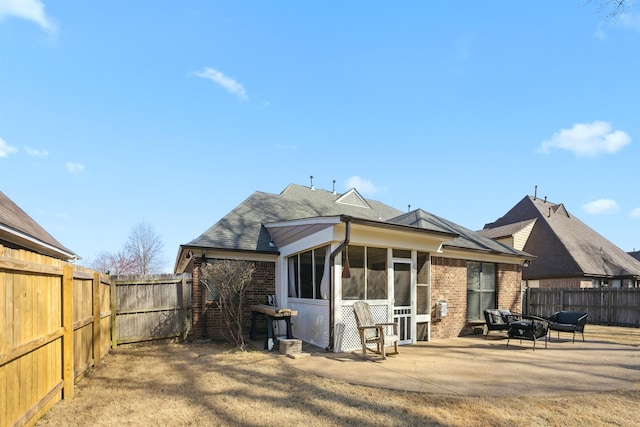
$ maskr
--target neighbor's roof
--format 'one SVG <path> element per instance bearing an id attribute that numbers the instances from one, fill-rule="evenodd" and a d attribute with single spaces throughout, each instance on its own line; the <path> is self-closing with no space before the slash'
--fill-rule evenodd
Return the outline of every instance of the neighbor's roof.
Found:
<path id="1" fill-rule="evenodd" d="M 526 196 L 506 214 L 496 221 L 485 225 L 483 233 L 490 230 L 530 220 L 537 219 L 530 236 L 524 247 L 525 251 L 538 257 L 522 274 L 525 279 L 552 277 L 591 276 L 618 277 L 625 276 L 640 276 L 640 262 L 596 232 L 567 211 L 563 204 L 556 204 L 530 196 Z"/>
<path id="2" fill-rule="evenodd" d="M 443 246 L 448 247 L 464 249 L 524 257 L 532 257 L 529 253 L 523 252 L 484 236 L 476 232 L 420 209 L 404 214 L 388 221 L 394 223 L 407 225 L 424 229 L 436 229 L 445 232 L 454 233 L 460 236 L 443 244 Z"/>
<path id="3" fill-rule="evenodd" d="M 519 251 L 479 235 L 479 234 L 421 210 L 405 213 L 375 200 L 365 199 L 354 189 L 342 194 L 337 194 L 323 190 L 313 190 L 308 187 L 291 184 L 281 194 L 270 194 L 257 191 L 200 236 L 183 246 L 235 250 L 254 251 L 266 253 L 278 253 L 278 247 L 270 245 L 271 237 L 268 231 L 263 225 L 289 221 L 336 216 L 345 216 L 369 221 L 373 224 L 400 226 L 417 228 L 421 231 L 427 230 L 442 235 L 459 236 L 444 245 L 467 249 L 480 250 L 509 255 L 528 256 L 523 252 Z"/>
<path id="4" fill-rule="evenodd" d="M 489 229 L 485 229 L 477 232 L 480 234 L 491 239 L 498 239 L 512 236 L 535 221 L 535 219 L 522 221 L 515 223 L 497 227 Z"/>
<path id="5" fill-rule="evenodd" d="M 78 258 L 73 252 L 65 247 L 61 244 L 2 192 L 0 190 L 0 243 L 13 247 L 25 249 L 60 259 L 67 260 Z"/>

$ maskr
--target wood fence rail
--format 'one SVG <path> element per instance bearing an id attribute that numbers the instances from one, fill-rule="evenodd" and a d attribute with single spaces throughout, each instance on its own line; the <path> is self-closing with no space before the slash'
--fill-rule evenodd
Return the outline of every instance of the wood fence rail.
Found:
<path id="1" fill-rule="evenodd" d="M 110 305 L 110 283 L 108 277 L 95 271 L 32 252 L 7 248 L 0 245 L 0 427 L 32 425 L 50 408 L 61 399 L 74 397 L 74 383 L 92 366 L 98 366 L 110 347 L 111 310 Z"/>
<path id="2" fill-rule="evenodd" d="M 524 309 L 525 313 L 542 317 L 547 317 L 557 311 L 565 310 L 570 311 L 582 311 L 589 313 L 588 322 L 594 324 L 617 326 L 640 327 L 640 288 L 572 288 L 568 289 L 552 288 L 529 288 L 525 294 Z"/>
<path id="3" fill-rule="evenodd" d="M 112 347 L 123 344 L 170 338 L 185 339 L 191 331 L 192 319 L 191 289 L 192 279 L 190 274 L 177 275 L 167 274 L 155 274 L 153 275 L 128 275 L 110 276 L 111 286 L 113 320 L 112 331 Z"/>

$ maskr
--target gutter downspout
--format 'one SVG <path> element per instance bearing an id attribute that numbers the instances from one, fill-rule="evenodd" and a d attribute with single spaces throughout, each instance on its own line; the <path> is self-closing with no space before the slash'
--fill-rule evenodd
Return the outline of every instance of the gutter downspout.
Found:
<path id="1" fill-rule="evenodd" d="M 335 335 L 334 330 L 334 311 L 335 307 L 334 288 L 334 276 L 333 274 L 335 266 L 335 257 L 349 244 L 350 236 L 350 219 L 343 219 L 346 225 L 345 238 L 339 245 L 330 255 L 331 277 L 329 295 L 330 301 L 329 324 L 329 345 L 324 349 L 327 351 L 333 351 Z"/>

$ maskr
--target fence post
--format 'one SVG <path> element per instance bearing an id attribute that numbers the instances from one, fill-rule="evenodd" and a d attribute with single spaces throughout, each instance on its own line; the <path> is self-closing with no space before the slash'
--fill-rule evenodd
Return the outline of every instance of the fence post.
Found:
<path id="1" fill-rule="evenodd" d="M 111 318 L 111 334 L 112 348 L 116 350 L 117 344 L 117 332 L 116 325 L 117 327 L 116 316 L 117 298 L 116 285 L 116 281 L 114 278 L 110 278 L 110 296 Z"/>
<path id="2" fill-rule="evenodd" d="M 181 306 L 182 304 L 181 311 L 182 315 L 181 324 L 182 335 L 180 339 L 181 341 L 186 339 L 189 330 L 188 325 L 188 308 L 189 290 L 187 284 L 187 279 L 184 273 L 181 280 Z"/>
<path id="3" fill-rule="evenodd" d="M 62 350 L 63 366 L 63 398 L 68 399 L 73 398 L 74 392 L 74 365 L 73 342 L 73 270 L 71 265 L 67 263 L 63 268 L 62 286 L 63 290 L 62 300 L 63 304 L 63 346 Z"/>
<path id="4" fill-rule="evenodd" d="M 100 274 L 94 270 L 93 277 L 93 338 L 92 342 L 93 346 L 93 350 L 94 366 L 99 366 L 101 362 L 101 321 L 100 290 Z"/>
<path id="5" fill-rule="evenodd" d="M 610 285 L 607 288 L 607 325 L 612 325 L 613 313 L 612 290 L 611 286 Z"/>

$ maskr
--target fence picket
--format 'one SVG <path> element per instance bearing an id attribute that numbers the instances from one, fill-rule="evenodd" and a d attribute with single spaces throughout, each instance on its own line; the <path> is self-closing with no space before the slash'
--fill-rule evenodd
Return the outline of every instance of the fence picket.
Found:
<path id="1" fill-rule="evenodd" d="M 615 326 L 640 327 L 640 288 L 589 288 L 571 289 L 549 288 L 528 288 L 526 296 L 526 306 L 524 311 L 528 314 L 543 317 L 547 317 L 557 311 L 565 310 L 570 311 L 584 311 L 589 313 L 588 323 Z"/>

